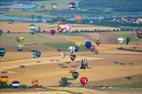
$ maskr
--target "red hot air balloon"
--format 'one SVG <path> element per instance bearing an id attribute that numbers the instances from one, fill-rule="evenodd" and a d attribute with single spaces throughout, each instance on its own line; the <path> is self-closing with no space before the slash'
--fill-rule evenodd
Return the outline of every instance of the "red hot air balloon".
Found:
<path id="1" fill-rule="evenodd" d="M 81 83 L 83 87 L 87 84 L 88 80 L 88 78 L 86 77 L 81 77 L 80 79 L 80 83 Z"/>
<path id="2" fill-rule="evenodd" d="M 81 20 L 81 16 L 76 16 L 74 17 L 76 22 L 78 23 L 76 24 L 79 24 Z"/>

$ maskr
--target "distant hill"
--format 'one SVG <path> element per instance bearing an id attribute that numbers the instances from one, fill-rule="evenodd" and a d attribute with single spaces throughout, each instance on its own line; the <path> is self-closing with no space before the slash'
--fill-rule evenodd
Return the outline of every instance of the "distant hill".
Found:
<path id="1" fill-rule="evenodd" d="M 139 11 L 142 12 L 142 0 L 81 0 L 80 7 L 81 5 L 81 8 L 93 9 L 98 8 L 111 8 L 115 11 L 128 12 L 136 12 L 134 11 L 139 12 Z"/>

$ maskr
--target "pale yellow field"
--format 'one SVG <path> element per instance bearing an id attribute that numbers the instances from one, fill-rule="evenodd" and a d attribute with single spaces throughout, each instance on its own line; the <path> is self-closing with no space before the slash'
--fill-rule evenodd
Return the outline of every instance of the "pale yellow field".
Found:
<path id="1" fill-rule="evenodd" d="M 115 92 L 115 93 L 84 88 L 81 88 L 80 79 L 83 76 L 87 76 L 89 81 L 86 87 L 97 85 L 102 85 L 111 84 L 114 82 L 117 84 L 121 84 L 131 82 L 140 82 L 141 80 L 139 77 L 135 78 L 130 81 L 131 80 L 126 80 L 125 77 L 130 76 L 134 77 L 136 75 L 142 75 L 142 53 L 138 52 L 122 51 L 116 49 L 119 47 L 123 47 L 128 48 L 133 47 L 142 48 L 142 45 L 138 44 L 123 45 L 113 44 L 102 44 L 99 46 L 95 45 L 99 52 L 97 55 L 88 51 L 81 51 L 76 54 L 77 56 L 76 62 L 72 62 L 71 61 L 69 57 L 69 54 L 64 58 L 61 57 L 60 52 L 56 51 L 55 49 L 49 48 L 45 48 L 45 44 L 48 40 L 48 42 L 59 41 L 65 42 L 66 41 L 77 41 L 75 40 L 83 41 L 87 39 L 86 37 L 80 36 L 72 36 L 58 35 L 52 36 L 41 34 L 32 36 L 24 33 L 20 33 L 20 35 L 22 35 L 27 38 L 26 39 L 25 46 L 26 46 L 28 50 L 22 52 L 18 52 L 14 50 L 16 46 L 16 42 L 15 38 L 19 35 L 14 33 L 9 33 L 11 34 L 4 34 L 0 37 L 2 45 L 0 45 L 0 47 L 7 47 L 7 52 L 4 58 L 0 58 L 0 70 L 2 71 L 6 71 L 8 72 L 9 80 L 8 84 L 9 83 L 14 80 L 18 80 L 23 84 L 30 85 L 31 87 L 31 81 L 36 79 L 39 80 L 39 85 L 41 85 L 54 89 L 58 89 L 55 91 L 46 91 L 36 92 L 34 91 L 26 92 L 28 94 L 72 94 L 64 91 L 65 90 L 67 90 L 75 92 L 81 92 L 84 94 L 119 94 L 119 91 Z M 6 30 L 11 29 L 9 30 L 15 32 L 19 32 L 19 30 L 22 30 L 22 32 L 27 32 L 28 28 L 27 28 L 29 24 L 25 23 L 20 24 L 16 23 L 12 24 L 4 23 L 0 24 L 0 28 L 6 31 Z M 62 77 L 66 77 L 70 79 L 72 79 L 72 74 L 71 76 L 70 70 L 75 70 L 79 72 L 80 74 L 77 80 L 69 80 L 71 83 L 70 87 L 60 88 L 62 87 L 49 87 L 52 86 L 57 86 L 59 85 L 59 81 Z M 32 58 L 32 54 L 30 50 L 30 49 L 37 48 L 42 48 L 42 56 L 39 58 Z M 87 58 L 89 61 L 89 68 L 85 70 L 81 70 L 80 67 L 80 60 L 83 58 Z M 17 92 L 18 93 L 12 92 L 14 93 L 4 91 L 2 94 L 25 94 L 25 92 Z M 55 25 L 44 25 L 39 24 L 45 28 L 50 28 Z M 125 92 L 127 93 L 120 93 L 122 94 L 134 94 L 129 91 Z M 119 64 L 115 64 L 114 61 L 118 61 L 119 63 L 123 63 L 123 65 Z M 25 68 L 20 68 L 21 64 L 25 66 Z M 136 93 L 133 93 L 135 94 L 139 94 L 142 92 L 140 91 Z M 123 79 L 117 80 L 115 80 L 120 78 L 124 78 Z M 32 44 L 36 43 L 39 45 L 34 45 Z M 73 26 L 78 29 L 78 26 Z M 67 62 L 71 62 L 72 63 L 65 63 Z M 16 29 L 13 27 L 16 26 Z M 96 27 L 99 29 L 100 27 Z M 85 28 L 84 25 L 83 28 Z M 86 28 L 88 28 L 87 25 Z M 112 79 L 111 81 L 109 80 Z"/>
<path id="2" fill-rule="evenodd" d="M 0 22 L 0 29 L 6 32 L 9 30 L 9 31 L 14 32 L 30 32 L 29 28 L 30 24 L 31 23 L 20 23 L 16 22 L 18 23 L 13 23 L 9 24 L 8 22 Z M 107 30 L 120 29 L 118 28 L 103 26 L 89 25 L 82 25 L 78 24 L 74 24 L 70 26 L 72 27 L 71 30 L 72 31 L 77 30 L 81 31 L 79 30 L 95 30 L 93 29 L 100 30 Z M 38 29 L 39 26 L 42 30 L 46 30 L 49 31 L 51 29 L 55 29 L 56 30 L 58 26 L 57 24 L 49 24 L 40 23 L 36 24 Z"/>

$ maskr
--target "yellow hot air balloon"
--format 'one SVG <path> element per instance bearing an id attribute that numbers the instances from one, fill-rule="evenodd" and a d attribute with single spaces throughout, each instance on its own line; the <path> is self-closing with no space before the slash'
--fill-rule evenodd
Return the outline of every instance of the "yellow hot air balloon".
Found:
<path id="1" fill-rule="evenodd" d="M 83 43 L 79 41 L 77 41 L 76 40 L 75 45 L 80 47 L 83 46 Z"/>
<path id="2" fill-rule="evenodd" d="M 17 42 L 21 43 L 22 45 L 24 43 L 25 39 L 26 38 L 22 36 L 18 36 L 20 37 L 17 37 Z"/>

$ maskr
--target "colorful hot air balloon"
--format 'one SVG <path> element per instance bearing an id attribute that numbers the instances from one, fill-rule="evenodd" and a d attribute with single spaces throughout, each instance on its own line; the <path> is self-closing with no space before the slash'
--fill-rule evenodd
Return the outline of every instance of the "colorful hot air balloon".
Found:
<path id="1" fill-rule="evenodd" d="M 88 80 L 88 78 L 86 77 L 81 77 L 80 79 L 80 83 L 81 83 L 83 87 L 87 84 Z"/>
<path id="2" fill-rule="evenodd" d="M 41 56 L 41 52 L 37 50 L 32 50 L 33 59 L 34 58 L 39 58 Z"/>
<path id="3" fill-rule="evenodd" d="M 74 46 L 70 46 L 68 49 L 71 55 L 72 54 L 75 52 L 75 47 Z"/>
<path id="4" fill-rule="evenodd" d="M 138 31 L 137 33 L 136 31 L 136 34 L 138 38 L 142 38 L 142 31 Z"/>
<path id="5" fill-rule="evenodd" d="M 32 25 L 31 23 L 29 27 L 31 34 L 35 34 L 37 30 L 37 29 L 36 25 L 32 23 Z"/>
<path id="6" fill-rule="evenodd" d="M 89 48 L 91 52 L 94 52 L 95 50 L 95 46 L 93 45 Z"/>
<path id="7" fill-rule="evenodd" d="M 52 29 L 48 32 L 52 35 L 53 35 L 57 32 L 56 31 Z"/>
<path id="8" fill-rule="evenodd" d="M 0 48 L 0 57 L 4 57 L 6 53 L 6 52 L 5 48 Z"/>
<path id="9" fill-rule="evenodd" d="M 70 57 L 70 58 L 73 62 L 76 58 L 76 55 L 75 54 L 71 54 Z"/>
<path id="10" fill-rule="evenodd" d="M 16 80 L 11 83 L 12 87 L 16 88 L 20 86 L 20 82 Z"/>
<path id="11" fill-rule="evenodd" d="M 92 43 L 90 41 L 86 41 L 85 44 L 85 46 L 88 50 L 92 45 Z"/>
<path id="12" fill-rule="evenodd" d="M 82 59 L 81 62 L 80 69 L 84 69 L 88 68 L 88 60 L 86 59 Z"/>
<path id="13" fill-rule="evenodd" d="M 79 72 L 72 72 L 72 75 L 73 79 L 77 79 L 79 75 Z"/>
<path id="14" fill-rule="evenodd" d="M 3 84 L 7 84 L 7 83 L 9 80 L 8 76 L 6 74 L 2 73 L 0 76 L 0 82 L 5 83 Z"/>
<path id="15" fill-rule="evenodd" d="M 68 9 L 71 9 L 72 10 L 76 8 L 76 4 L 73 2 L 69 2 L 68 5 Z"/>
<path id="16" fill-rule="evenodd" d="M 79 16 L 76 16 L 74 17 L 76 22 L 78 23 L 76 24 L 79 24 L 81 20 L 81 16 L 77 15 Z"/>
<path id="17" fill-rule="evenodd" d="M 81 42 L 75 42 L 75 45 L 79 46 L 79 47 L 83 46 L 83 43 Z"/>
<path id="18" fill-rule="evenodd" d="M 67 31 L 70 31 L 71 27 L 70 25 L 65 23 L 66 22 L 61 22 L 59 23 L 58 24 L 58 29 L 57 30 L 59 33 Z"/>
<path id="19" fill-rule="evenodd" d="M 24 45 L 22 44 L 18 44 L 17 49 L 19 50 L 17 51 L 22 51 L 24 47 Z"/>

